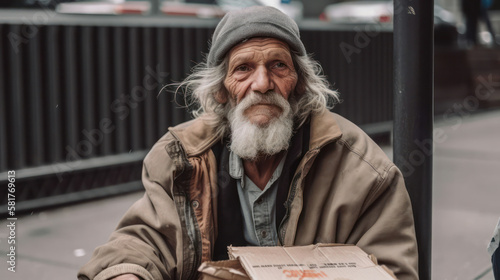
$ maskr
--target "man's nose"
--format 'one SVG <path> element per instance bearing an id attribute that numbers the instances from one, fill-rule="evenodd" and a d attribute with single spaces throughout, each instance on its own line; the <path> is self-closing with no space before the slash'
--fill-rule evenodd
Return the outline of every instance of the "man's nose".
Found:
<path id="1" fill-rule="evenodd" d="M 256 69 L 254 73 L 254 78 L 252 84 L 252 91 L 261 93 L 265 93 L 269 91 L 274 89 L 274 84 L 270 76 L 271 73 L 265 67 L 261 66 Z"/>

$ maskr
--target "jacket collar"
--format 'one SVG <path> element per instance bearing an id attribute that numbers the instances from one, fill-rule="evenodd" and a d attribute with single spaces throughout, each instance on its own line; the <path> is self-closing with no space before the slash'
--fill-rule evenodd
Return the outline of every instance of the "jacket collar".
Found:
<path id="1" fill-rule="evenodd" d="M 320 148 L 329 143 L 338 139 L 342 136 L 342 131 L 337 123 L 335 118 L 335 114 L 325 109 L 321 113 L 312 114 L 311 119 L 311 125 L 309 145 L 309 150 Z"/>
<path id="2" fill-rule="evenodd" d="M 216 137 L 214 129 L 205 123 L 202 118 L 197 118 L 197 119 L 186 122 L 174 127 L 169 128 L 169 130 L 181 143 L 187 156 L 195 156 L 203 153 L 211 147 L 218 141 L 222 140 Z M 320 148 L 329 143 L 341 137 L 342 133 L 340 128 L 335 119 L 334 114 L 327 110 L 311 115 L 311 125 L 309 145 L 309 150 Z"/>
<path id="3" fill-rule="evenodd" d="M 169 130 L 175 138 L 179 140 L 181 143 L 187 156 L 189 157 L 198 155 L 204 152 L 214 145 L 219 139 L 216 137 L 214 128 L 206 124 L 202 117 L 183 123 L 174 127 L 170 127 Z"/>

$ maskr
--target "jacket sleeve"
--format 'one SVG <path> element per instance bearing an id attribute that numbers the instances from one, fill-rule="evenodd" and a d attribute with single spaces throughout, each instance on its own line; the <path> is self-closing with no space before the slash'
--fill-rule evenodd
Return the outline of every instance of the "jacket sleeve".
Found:
<path id="1" fill-rule="evenodd" d="M 162 171 L 154 169 L 159 169 L 158 164 L 149 166 L 146 159 L 143 168 L 142 181 L 146 191 L 144 196 L 139 200 L 128 210 L 111 236 L 109 242 L 96 249 L 90 261 L 82 267 L 77 278 L 81 280 L 94 279 L 99 280 L 109 279 L 125 273 L 131 273 L 141 277 L 145 280 L 174 279 L 178 270 L 182 271 L 182 235 L 182 231 L 172 192 L 172 175 L 163 177 L 160 182 L 150 172 L 154 173 L 161 172 L 165 175 L 165 164 Z"/>
<path id="2" fill-rule="evenodd" d="M 380 264 L 388 266 L 400 280 L 414 280 L 418 279 L 418 256 L 412 209 L 408 193 L 405 186 L 403 177 L 397 167 L 391 166 L 384 177 L 372 191 L 372 195 L 365 202 L 365 210 L 356 223 L 357 226 L 351 236 L 357 241 L 356 244 L 366 252 L 375 255 Z"/>

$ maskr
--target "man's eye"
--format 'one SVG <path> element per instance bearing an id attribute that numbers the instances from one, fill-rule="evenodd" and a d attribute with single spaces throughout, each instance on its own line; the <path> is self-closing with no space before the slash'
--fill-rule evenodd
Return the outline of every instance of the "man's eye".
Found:
<path id="1" fill-rule="evenodd" d="M 241 65 L 237 67 L 236 66 L 235 71 L 247 71 L 251 69 L 247 66 L 245 65 Z"/>
<path id="2" fill-rule="evenodd" d="M 277 62 L 274 66 L 276 68 L 282 68 L 286 67 L 286 64 L 281 62 Z"/>

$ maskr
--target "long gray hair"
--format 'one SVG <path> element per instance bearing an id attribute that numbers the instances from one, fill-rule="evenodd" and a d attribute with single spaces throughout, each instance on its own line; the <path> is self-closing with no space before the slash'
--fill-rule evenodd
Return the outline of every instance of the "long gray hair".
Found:
<path id="1" fill-rule="evenodd" d="M 200 63 L 193 69 L 191 74 L 181 83 L 177 89 L 184 88 L 186 92 L 186 99 L 189 105 L 196 105 L 196 109 L 191 112 L 195 118 L 201 118 L 209 125 L 215 128 L 216 134 L 220 137 L 227 135 L 230 131 L 227 116 L 231 109 L 231 105 L 229 101 L 223 104 L 216 101 L 216 96 L 220 97 L 224 100 L 230 100 L 230 96 L 224 86 L 224 82 L 228 67 L 229 58 L 227 57 L 218 65 L 214 67 L 208 67 L 206 63 Z M 296 127 L 300 127 L 311 113 L 318 113 L 326 109 L 332 109 L 340 100 L 337 91 L 331 89 L 329 83 L 324 75 L 322 75 L 322 69 L 319 63 L 311 58 L 309 55 L 301 56 L 291 52 L 292 58 L 298 77 L 298 81 L 296 87 L 289 100 L 294 114 L 294 122 Z"/>

